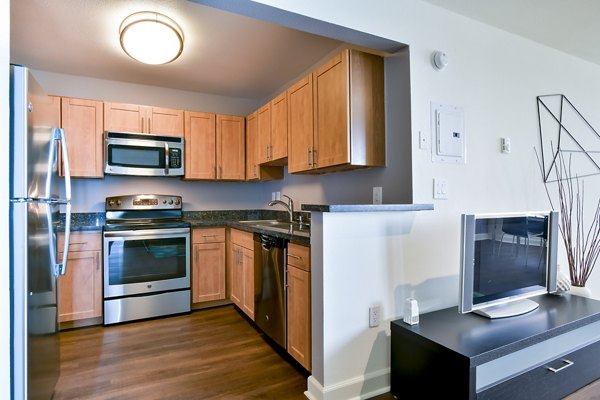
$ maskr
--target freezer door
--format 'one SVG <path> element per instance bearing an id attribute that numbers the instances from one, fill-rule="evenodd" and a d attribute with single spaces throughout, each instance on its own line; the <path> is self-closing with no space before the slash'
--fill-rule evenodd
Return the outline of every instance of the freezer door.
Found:
<path id="1" fill-rule="evenodd" d="M 59 351 L 57 313 L 56 270 L 56 226 L 52 221 L 58 221 L 59 205 L 40 202 L 12 202 L 11 207 L 11 252 L 12 256 L 11 269 L 13 279 L 11 283 L 12 301 L 14 312 L 12 320 L 13 356 L 14 373 L 13 386 L 13 398 L 24 399 L 50 399 L 59 375 Z"/>
<path id="2" fill-rule="evenodd" d="M 47 199 L 51 198 L 69 200 L 65 194 L 61 194 L 58 170 L 58 129 L 55 118 L 44 110 L 43 105 L 51 100 L 25 67 L 11 66 L 11 97 L 10 102 L 11 146 L 12 184 L 10 197 L 14 199 L 25 198 Z"/>

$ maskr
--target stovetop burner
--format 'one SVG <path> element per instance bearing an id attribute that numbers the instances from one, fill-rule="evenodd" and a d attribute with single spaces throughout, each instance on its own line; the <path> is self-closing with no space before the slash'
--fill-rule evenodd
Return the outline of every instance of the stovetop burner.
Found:
<path id="1" fill-rule="evenodd" d="M 131 229 L 137 230 L 142 229 L 172 228 L 189 227 L 189 223 L 183 221 L 182 202 L 182 196 L 149 194 L 141 194 L 137 195 L 131 195 L 107 197 L 105 202 L 106 216 L 106 221 L 105 230 L 113 231 Z"/>

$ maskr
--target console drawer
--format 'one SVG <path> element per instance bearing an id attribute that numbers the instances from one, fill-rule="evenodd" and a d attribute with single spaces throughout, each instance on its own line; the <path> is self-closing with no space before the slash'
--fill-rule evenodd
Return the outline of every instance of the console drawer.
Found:
<path id="1" fill-rule="evenodd" d="M 570 394 L 600 377 L 600 364 L 598 360 L 600 356 L 600 340 L 560 357 L 508 380 L 491 387 L 477 394 L 477 399 L 505 399 L 509 400 L 560 399 Z M 554 368 L 558 372 L 553 372 L 548 368 Z M 568 360 L 568 363 L 562 360 Z"/>

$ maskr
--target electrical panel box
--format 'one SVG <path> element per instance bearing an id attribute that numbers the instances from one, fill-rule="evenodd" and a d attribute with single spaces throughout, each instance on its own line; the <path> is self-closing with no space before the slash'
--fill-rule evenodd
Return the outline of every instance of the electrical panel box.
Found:
<path id="1" fill-rule="evenodd" d="M 431 102 L 431 109 L 432 141 L 432 161 L 449 163 L 462 164 L 466 163 L 466 140 L 464 128 L 464 113 L 462 108 L 449 105 L 445 105 Z"/>

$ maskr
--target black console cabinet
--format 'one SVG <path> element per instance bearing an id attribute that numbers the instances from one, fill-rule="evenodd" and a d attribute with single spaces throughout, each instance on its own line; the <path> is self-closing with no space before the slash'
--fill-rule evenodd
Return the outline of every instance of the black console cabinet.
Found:
<path id="1" fill-rule="evenodd" d="M 561 296 L 545 295 L 531 298 L 541 305 L 538 309 L 525 315 L 493 320 L 474 314 L 458 314 L 457 306 L 421 315 L 419 324 L 411 326 L 401 320 L 391 321 L 391 391 L 399 399 L 435 398 L 442 392 L 445 398 L 474 399 L 559 399 L 600 378 L 600 301 L 565 294 Z"/>

